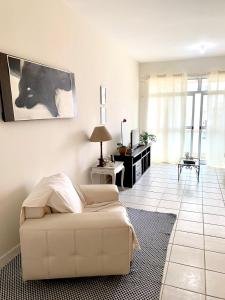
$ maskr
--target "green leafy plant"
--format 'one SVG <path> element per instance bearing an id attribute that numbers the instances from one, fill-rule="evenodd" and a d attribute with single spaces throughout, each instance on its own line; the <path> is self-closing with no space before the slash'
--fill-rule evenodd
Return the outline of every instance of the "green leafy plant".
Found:
<path id="1" fill-rule="evenodd" d="M 150 134 L 146 131 L 145 131 L 141 133 L 140 136 L 140 143 L 146 145 L 150 142 L 148 141 L 152 142 L 156 142 L 156 136 L 152 134 Z"/>

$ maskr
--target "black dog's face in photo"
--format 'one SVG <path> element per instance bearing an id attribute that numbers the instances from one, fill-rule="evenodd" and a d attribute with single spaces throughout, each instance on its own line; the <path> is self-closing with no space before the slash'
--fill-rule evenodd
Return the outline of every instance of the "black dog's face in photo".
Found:
<path id="1" fill-rule="evenodd" d="M 22 69 L 21 77 L 19 83 L 19 95 L 15 101 L 16 107 L 25 107 L 29 109 L 33 108 L 36 104 L 41 104 L 45 105 L 53 117 L 59 116 L 58 109 L 56 105 L 56 94 L 58 89 L 68 91 L 72 90 L 70 74 L 65 72 L 56 70 L 43 66 L 35 64 L 28 62 L 24 62 Z"/>

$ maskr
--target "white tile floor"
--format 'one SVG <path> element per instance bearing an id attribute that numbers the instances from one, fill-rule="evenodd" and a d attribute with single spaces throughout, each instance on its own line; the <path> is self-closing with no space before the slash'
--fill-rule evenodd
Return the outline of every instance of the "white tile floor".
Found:
<path id="1" fill-rule="evenodd" d="M 180 182 L 177 181 L 177 168 L 175 165 L 163 164 L 152 166 L 135 185 L 132 189 L 128 189 L 120 193 L 121 200 L 126 206 L 153 211 L 173 213 L 177 215 L 177 220 L 170 238 L 170 242 L 167 253 L 167 260 L 164 271 L 164 275 L 161 296 L 161 300 L 208 300 L 225 299 L 225 170 L 221 169 L 216 169 L 202 166 L 200 176 L 200 182 L 197 183 L 195 171 L 183 169 Z"/>

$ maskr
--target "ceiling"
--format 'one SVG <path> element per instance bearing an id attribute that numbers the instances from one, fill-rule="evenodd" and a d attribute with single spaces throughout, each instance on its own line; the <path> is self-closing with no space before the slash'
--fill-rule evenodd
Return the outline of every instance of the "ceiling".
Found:
<path id="1" fill-rule="evenodd" d="M 88 17 L 89 21 L 93 22 L 118 43 L 127 50 L 130 55 L 140 62 L 174 60 L 195 57 L 214 56 L 225 55 L 225 0 L 70 0 L 80 13 Z"/>

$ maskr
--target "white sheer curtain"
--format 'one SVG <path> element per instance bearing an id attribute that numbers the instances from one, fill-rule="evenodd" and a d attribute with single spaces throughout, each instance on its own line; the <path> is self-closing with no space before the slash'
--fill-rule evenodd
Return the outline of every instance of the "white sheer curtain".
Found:
<path id="1" fill-rule="evenodd" d="M 213 73 L 209 75 L 208 80 L 208 96 L 207 127 L 207 154 L 206 160 L 207 158 L 207 164 L 214 167 L 225 167 L 225 156 L 224 158 L 225 152 L 225 72 L 216 72 L 218 73 Z"/>
<path id="2" fill-rule="evenodd" d="M 152 160 L 155 162 L 160 162 L 177 163 L 183 154 L 185 126 L 185 118 L 187 82 L 187 76 L 182 74 L 183 75 L 161 76 L 151 77 L 148 82 L 148 97 L 147 101 L 142 101 L 141 113 L 146 125 L 141 128 L 157 136 L 157 141 L 152 148 Z"/>

